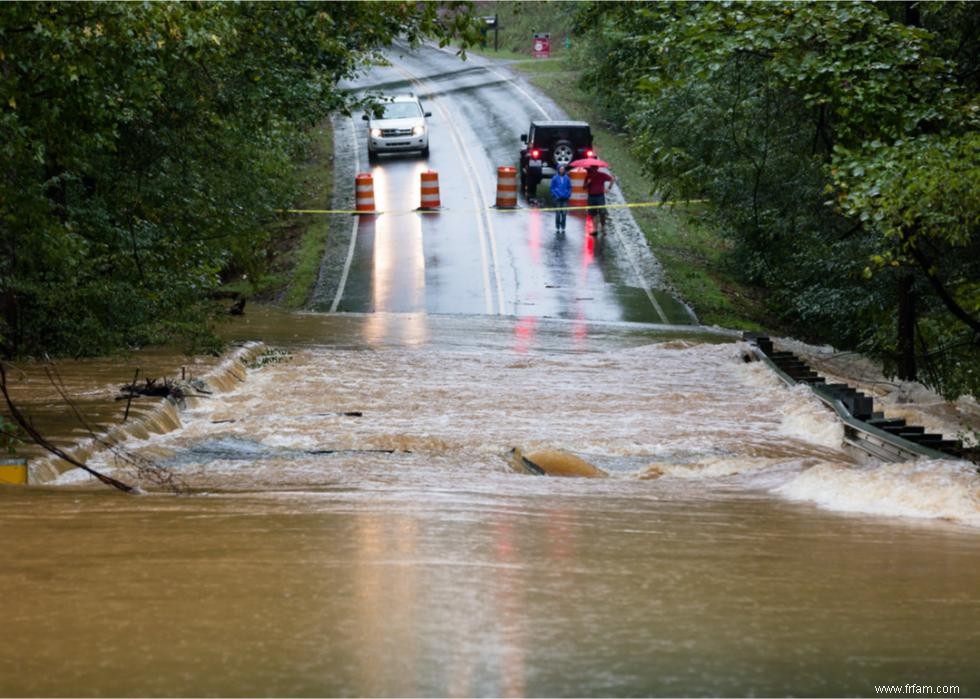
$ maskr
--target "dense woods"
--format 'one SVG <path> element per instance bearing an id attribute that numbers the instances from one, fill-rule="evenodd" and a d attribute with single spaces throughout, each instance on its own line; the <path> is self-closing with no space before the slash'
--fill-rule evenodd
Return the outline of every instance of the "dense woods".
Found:
<path id="1" fill-rule="evenodd" d="M 191 350 L 204 351 L 215 346 L 206 321 L 214 311 L 211 292 L 232 272 L 245 273 L 261 268 L 274 211 L 290 206 L 295 195 L 295 164 L 306 147 L 309 128 L 333 111 L 351 108 L 352 100 L 335 85 L 398 36 L 410 42 L 430 35 L 444 40 L 467 31 L 470 19 L 451 4 L 385 2 L 277 3 L 53 3 L 14 2 L 0 8 L 0 355 L 91 355 L 149 343 L 180 340 Z"/>
<path id="2" fill-rule="evenodd" d="M 600 3 L 581 7 L 576 21 L 585 86 L 597 96 L 609 118 L 632 137 L 653 188 L 664 194 L 709 198 L 719 227 L 731 245 L 730 267 L 744 280 L 767 288 L 770 309 L 801 338 L 869 353 L 899 378 L 918 378 L 951 396 L 980 393 L 980 100 L 980 10 L 972 3 Z"/>

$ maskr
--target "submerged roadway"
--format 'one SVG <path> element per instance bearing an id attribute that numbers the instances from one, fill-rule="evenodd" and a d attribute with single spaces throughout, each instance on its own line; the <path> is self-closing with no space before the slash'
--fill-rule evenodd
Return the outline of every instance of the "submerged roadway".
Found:
<path id="1" fill-rule="evenodd" d="M 415 90 L 431 112 L 431 156 L 383 157 L 372 169 L 379 215 L 334 214 L 314 307 L 331 313 L 274 314 L 249 308 L 228 330 L 289 349 L 246 367 L 241 355 L 190 365 L 217 390 L 178 413 L 169 402 L 170 428 L 147 416 L 127 422 L 129 454 L 186 479 L 190 497 L 123 497 L 66 473 L 56 487 L 7 487 L 1 509 L 0 586 L 6 596 L 0 696 L 872 696 L 879 693 L 977 696 L 977 591 L 980 587 L 975 474 L 952 462 L 856 465 L 841 449 L 838 419 L 803 391 L 786 390 L 768 369 L 727 343 L 667 341 L 667 336 L 706 333 L 660 286 L 657 265 L 625 208 L 615 210 L 609 237 L 599 245 L 572 216 L 565 237 L 556 237 L 551 214 L 527 205 L 511 213 L 493 209 L 496 167 L 516 164 L 520 136 L 533 116 L 565 116 L 499 66 L 426 48 L 392 55 L 392 65 L 374 68 L 351 88 L 381 92 Z M 48 403 L 67 385 L 120 424 L 116 388 L 135 368 L 115 358 L 62 366 Z M 337 210 L 353 208 L 353 174 L 368 168 L 363 120 L 358 116 L 336 122 Z M 580 454 L 611 478 L 538 478 L 511 470 L 516 455 L 545 448 Z M 440 173 L 442 210 L 418 215 L 420 172 Z M 119 452 L 103 448 L 90 456 L 90 466 L 121 475 Z M 141 371 L 184 364 L 186 357 L 142 356 Z M 22 394 L 39 397 L 38 384 L 21 380 Z M 436 337 L 420 348 L 423 325 Z"/>

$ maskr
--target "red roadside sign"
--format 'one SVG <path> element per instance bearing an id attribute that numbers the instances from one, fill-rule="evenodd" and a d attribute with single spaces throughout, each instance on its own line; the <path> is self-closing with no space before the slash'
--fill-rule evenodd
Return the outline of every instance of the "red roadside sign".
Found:
<path id="1" fill-rule="evenodd" d="M 550 58 L 550 33 L 536 33 L 533 35 L 532 52 L 532 56 L 536 58 Z"/>

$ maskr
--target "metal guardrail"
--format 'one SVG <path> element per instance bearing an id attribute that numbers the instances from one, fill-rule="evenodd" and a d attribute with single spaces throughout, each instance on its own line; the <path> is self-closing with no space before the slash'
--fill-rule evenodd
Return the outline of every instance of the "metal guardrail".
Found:
<path id="1" fill-rule="evenodd" d="M 883 460 L 897 462 L 920 458 L 949 460 L 957 457 L 919 444 L 887 432 L 854 417 L 841 400 L 818 384 L 807 384 L 815 395 L 835 412 L 844 425 L 845 434 L 844 441 L 849 444 Z M 795 386 L 800 383 L 780 369 L 757 345 L 749 344 L 754 356 L 764 363 L 787 385 Z"/>

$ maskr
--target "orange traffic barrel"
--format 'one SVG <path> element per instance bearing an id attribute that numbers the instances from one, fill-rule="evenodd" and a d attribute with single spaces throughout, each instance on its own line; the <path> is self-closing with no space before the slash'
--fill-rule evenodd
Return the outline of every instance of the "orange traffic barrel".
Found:
<path id="1" fill-rule="evenodd" d="M 583 207 L 587 206 L 588 199 L 585 184 L 586 170 L 582 168 L 573 168 L 569 174 L 572 187 L 571 195 L 568 202 L 568 207 Z"/>
<path id="2" fill-rule="evenodd" d="M 498 174 L 496 200 L 496 207 L 501 208 L 516 208 L 517 204 L 517 171 L 515 167 L 509 166 L 500 166 L 498 169 Z"/>
<path id="3" fill-rule="evenodd" d="M 438 177 L 438 172 L 429 170 L 421 173 L 421 200 L 420 209 L 436 209 L 440 208 L 440 199 Z"/>
<path id="4" fill-rule="evenodd" d="M 375 209 L 373 185 L 373 178 L 371 174 L 365 173 L 358 173 L 355 178 L 356 200 L 356 212 L 361 213 L 375 213 Z"/>

